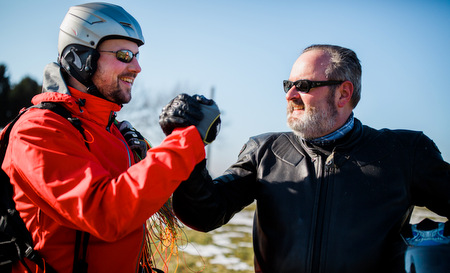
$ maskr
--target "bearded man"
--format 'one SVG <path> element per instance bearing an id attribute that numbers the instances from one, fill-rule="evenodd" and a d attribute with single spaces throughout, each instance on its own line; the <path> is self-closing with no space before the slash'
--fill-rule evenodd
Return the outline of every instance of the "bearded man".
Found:
<path id="1" fill-rule="evenodd" d="M 361 66 L 356 54 L 350 49 L 332 45 L 314 45 L 305 49 L 293 66 L 289 79 L 283 82 L 287 103 L 287 121 L 293 132 L 269 133 L 250 138 L 241 151 L 238 160 L 221 176 L 213 180 L 208 174 L 204 161 L 197 166 L 188 180 L 183 182 L 174 193 L 173 203 L 176 214 L 185 224 L 204 233 L 226 224 L 241 209 L 256 201 L 253 234 L 255 272 L 299 273 L 388 272 L 404 272 L 404 245 L 400 232 L 403 226 L 407 225 L 414 205 L 425 206 L 440 215 L 450 217 L 450 165 L 444 161 L 436 145 L 424 133 L 404 130 L 376 130 L 361 123 L 352 113 L 361 98 Z"/>

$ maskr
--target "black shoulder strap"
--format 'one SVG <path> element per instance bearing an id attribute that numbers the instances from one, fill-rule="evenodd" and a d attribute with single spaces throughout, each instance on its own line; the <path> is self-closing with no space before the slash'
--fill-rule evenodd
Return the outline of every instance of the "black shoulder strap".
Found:
<path id="1" fill-rule="evenodd" d="M 82 135 L 85 140 L 86 138 L 80 119 L 72 117 L 71 113 L 63 106 L 61 104 L 52 102 L 42 102 L 38 104 L 30 107 L 22 111 L 7 125 L 6 130 L 1 141 L 0 152 L 0 166 L 2 165 L 6 151 L 7 146 L 9 142 L 10 133 L 14 125 L 21 116 L 31 108 L 47 109 L 52 111 L 67 119 Z M 88 144 L 86 141 L 85 143 L 89 150 Z"/>
<path id="2" fill-rule="evenodd" d="M 31 236 L 18 212 L 15 208 L 15 203 L 13 199 L 13 188 L 6 173 L 0 168 L 1 198 L 2 206 L 6 211 L 2 212 L 1 227 L 2 234 L 11 234 L 5 238 L 2 237 L 2 244 L 6 250 L 2 255 L 8 260 L 7 264 L 18 258 L 28 271 L 28 272 L 32 272 L 23 259 L 26 258 L 35 263 L 42 269 L 49 273 L 57 273 L 34 249 Z M 9 139 L 12 128 L 17 121 L 29 108 L 19 113 L 9 124 L 8 124 L 0 141 L 0 167 L 2 166 L 6 152 L 7 147 L 9 143 Z"/>
<path id="3" fill-rule="evenodd" d="M 20 112 L 7 126 L 0 143 L 0 166 L 1 167 L 3 162 L 8 144 L 11 131 L 14 125 L 21 116 L 31 108 L 47 109 L 52 111 L 68 120 L 81 134 L 86 141 L 86 137 L 81 122 L 78 118 L 72 116 L 70 112 L 65 107 L 58 103 L 50 102 L 41 102 L 41 103 L 30 107 Z M 31 271 L 26 264 L 23 259 L 25 257 L 37 264 L 41 269 L 48 273 L 55 273 L 56 271 L 48 265 L 45 261 L 33 248 L 31 236 L 26 228 L 22 219 L 16 215 L 15 217 L 22 229 L 24 229 L 23 233 L 29 236 L 25 243 L 25 249 L 18 249 L 19 254 L 19 258 L 30 273 Z M 76 239 L 73 269 L 73 273 L 82 273 L 87 272 L 86 252 L 90 234 L 85 232 L 76 231 Z M 13 202 L 7 205 L 15 210 L 15 204 L 12 198 L 13 194 L 13 190 L 11 184 L 7 185 L 1 185 L 2 189 L 6 188 L 5 192 L 9 194 L 10 198 L 6 198 L 5 202 Z M 83 237 L 83 243 L 82 252 L 80 256 L 81 237 Z M 5 172 L 1 170 L 0 174 L 6 176 L 7 176 Z M 89 144 L 85 142 L 86 147 L 89 149 Z M 9 178 L 6 178 L 1 181 L 9 181 Z"/>
<path id="4" fill-rule="evenodd" d="M 6 149 L 9 142 L 9 138 L 12 128 L 17 121 L 28 109 L 26 109 L 18 114 L 7 126 L 1 140 L 0 153 L 0 168 L 3 163 L 4 157 L 6 153 Z"/>
<path id="5" fill-rule="evenodd" d="M 89 233 L 77 230 L 76 233 L 76 240 L 74 253 L 73 268 L 73 273 L 87 273 L 88 264 L 86 263 L 87 248 L 90 235 Z M 82 249 L 80 249 L 81 247 L 81 243 L 82 245 Z"/>
<path id="6" fill-rule="evenodd" d="M 67 119 L 81 134 L 86 141 L 86 136 L 84 132 L 84 129 L 81 122 L 78 118 L 74 117 L 72 117 L 71 113 L 63 106 L 61 104 L 53 102 L 42 102 L 34 106 L 37 108 L 44 109 L 52 110 L 51 111 Z M 85 140 L 85 144 L 89 150 L 89 145 Z"/>

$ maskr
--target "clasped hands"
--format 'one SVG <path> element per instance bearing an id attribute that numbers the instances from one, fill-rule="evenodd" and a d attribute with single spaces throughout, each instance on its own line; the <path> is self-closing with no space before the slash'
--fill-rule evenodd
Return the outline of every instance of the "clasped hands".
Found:
<path id="1" fill-rule="evenodd" d="M 166 136 L 172 133 L 173 129 L 187 127 L 193 125 L 196 127 L 200 134 L 205 145 L 212 143 L 216 138 L 219 132 L 221 123 L 220 116 L 220 111 L 216 103 L 212 100 L 208 99 L 201 95 L 195 95 L 191 96 L 183 93 L 177 96 L 173 99 L 165 106 L 163 108 L 159 118 L 159 123 Z"/>

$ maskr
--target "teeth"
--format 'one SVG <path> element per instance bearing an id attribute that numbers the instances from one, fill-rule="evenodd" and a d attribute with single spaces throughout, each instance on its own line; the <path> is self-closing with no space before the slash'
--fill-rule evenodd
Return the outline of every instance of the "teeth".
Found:
<path id="1" fill-rule="evenodd" d="M 292 106 L 291 109 L 294 110 L 304 110 L 304 106 L 300 105 L 296 105 L 298 106 Z"/>
<path id="2" fill-rule="evenodd" d="M 133 79 L 131 78 L 120 78 L 121 80 L 129 83 L 133 83 Z"/>
<path id="3" fill-rule="evenodd" d="M 302 103 L 298 103 L 290 102 L 289 105 L 290 111 L 303 110 L 305 109 L 305 107 Z"/>

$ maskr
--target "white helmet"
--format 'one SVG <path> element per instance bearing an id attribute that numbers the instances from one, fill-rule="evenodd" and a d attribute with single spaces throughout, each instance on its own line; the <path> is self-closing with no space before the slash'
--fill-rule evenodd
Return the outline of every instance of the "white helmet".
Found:
<path id="1" fill-rule="evenodd" d="M 117 38 L 131 40 L 139 46 L 144 45 L 144 40 L 139 23 L 129 13 L 119 6 L 107 3 L 88 3 L 71 7 L 67 13 L 60 27 L 58 43 L 58 59 L 61 65 L 69 74 L 88 87 L 92 85 L 91 78 L 97 67 L 97 62 L 99 55 L 96 48 L 103 40 Z"/>
<path id="2" fill-rule="evenodd" d="M 107 3 L 89 3 L 71 7 L 65 17 L 60 27 L 58 46 L 58 52 L 61 57 L 63 51 L 68 45 L 75 44 L 83 45 L 95 49 L 101 41 L 107 38 L 114 38 L 114 37 L 126 39 L 136 42 L 140 46 L 144 44 L 144 40 L 139 23 L 127 12 L 123 8 L 119 6 Z"/>

